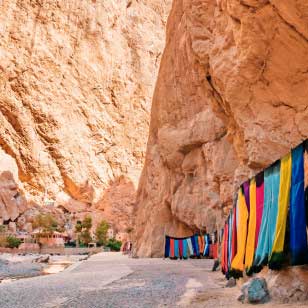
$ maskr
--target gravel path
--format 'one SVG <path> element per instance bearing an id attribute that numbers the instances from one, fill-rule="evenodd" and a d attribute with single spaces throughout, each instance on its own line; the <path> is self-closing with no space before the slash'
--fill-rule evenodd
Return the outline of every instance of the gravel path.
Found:
<path id="1" fill-rule="evenodd" d="M 24 279 L 5 284 L 0 284 L 0 307 L 21 308 L 40 307 L 44 308 L 55 307 L 80 307 L 84 308 L 107 307 L 169 307 L 177 305 L 187 306 L 195 295 L 209 287 L 217 287 L 217 285 L 209 279 L 210 271 L 213 261 L 207 260 L 174 261 L 159 259 L 131 259 L 116 253 L 100 253 L 83 262 L 77 263 L 63 272 L 53 275 Z"/>

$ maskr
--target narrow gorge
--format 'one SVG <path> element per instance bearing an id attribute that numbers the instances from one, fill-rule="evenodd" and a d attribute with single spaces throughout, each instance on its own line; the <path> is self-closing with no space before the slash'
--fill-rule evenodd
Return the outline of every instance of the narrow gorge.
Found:
<path id="1" fill-rule="evenodd" d="M 0 53 L 0 221 L 13 229 L 27 230 L 34 216 L 41 212 L 50 212 L 61 220 L 69 213 L 75 221 L 91 215 L 95 224 L 105 218 L 120 233 L 132 232 L 135 256 L 162 257 L 164 235 L 185 236 L 200 230 L 211 231 L 220 226 L 233 202 L 235 192 L 239 184 L 276 160 L 308 136 L 308 4 L 302 0 L 175 0 L 142 0 L 100 1 L 2 0 L 1 4 Z"/>

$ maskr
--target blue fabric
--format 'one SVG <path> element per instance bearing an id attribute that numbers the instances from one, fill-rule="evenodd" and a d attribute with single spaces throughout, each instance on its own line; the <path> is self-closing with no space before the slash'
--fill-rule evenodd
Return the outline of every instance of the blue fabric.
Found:
<path id="1" fill-rule="evenodd" d="M 228 268 L 232 267 L 231 266 L 232 249 L 232 220 L 233 216 L 232 209 L 228 219 L 228 228 L 229 226 L 228 233 Z"/>
<path id="2" fill-rule="evenodd" d="M 203 252 L 204 256 L 209 256 L 210 250 L 210 237 L 207 233 L 204 237 L 205 243 L 204 254 Z"/>
<path id="3" fill-rule="evenodd" d="M 197 248 L 195 238 L 195 236 L 192 236 L 191 239 L 192 244 L 193 248 L 193 252 L 196 257 L 197 255 Z"/>
<path id="4" fill-rule="evenodd" d="M 200 256 L 200 252 L 198 240 L 198 235 L 196 235 L 194 236 L 196 248 L 196 256 L 200 257 L 198 256 Z"/>
<path id="5" fill-rule="evenodd" d="M 166 236 L 165 245 L 165 258 L 168 258 L 170 254 L 170 237 L 168 236 Z"/>
<path id="6" fill-rule="evenodd" d="M 303 144 L 292 150 L 292 171 L 291 184 L 290 207 L 289 215 L 290 219 L 290 242 L 291 264 L 294 265 L 298 265 L 307 263 L 307 245 L 306 222 L 305 196 L 304 187 L 304 169 Z"/>
<path id="7" fill-rule="evenodd" d="M 264 171 L 264 207 L 262 217 L 262 219 L 255 256 L 254 264 L 255 270 L 261 269 L 262 265 L 266 265 L 268 261 L 268 257 L 271 251 L 275 234 L 277 214 L 278 208 L 278 201 L 280 178 L 280 161 Z"/>
<path id="8" fill-rule="evenodd" d="M 174 239 L 174 256 L 178 258 L 179 256 L 179 241 L 176 239 Z"/>
<path id="9" fill-rule="evenodd" d="M 279 187 L 280 185 L 280 160 L 278 164 L 277 162 L 273 167 L 272 180 L 272 188 L 271 192 L 272 194 L 272 198 L 271 205 L 269 211 L 269 242 L 268 256 L 270 256 L 271 255 L 275 237 L 276 231 L 276 227 L 278 212 Z"/>
<path id="10" fill-rule="evenodd" d="M 187 258 L 187 252 L 188 248 L 187 241 L 186 239 L 183 239 L 183 257 L 186 258 Z"/>

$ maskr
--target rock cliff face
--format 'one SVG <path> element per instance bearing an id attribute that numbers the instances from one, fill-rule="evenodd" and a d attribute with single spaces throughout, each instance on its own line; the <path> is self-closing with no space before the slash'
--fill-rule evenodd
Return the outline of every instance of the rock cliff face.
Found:
<path id="1" fill-rule="evenodd" d="M 171 1 L 143 0 L 97 1 L 93 0 L 79 1 L 72 0 L 16 1 L 2 0 L 0 4 L 0 131 L 1 162 L 4 158 L 9 164 L 0 163 L 1 171 L 10 171 L 27 198 L 39 203 L 45 198 L 78 213 L 94 212 L 104 217 L 105 210 L 112 222 L 117 223 L 121 219 L 121 225 L 127 225 L 133 207 L 135 190 L 143 164 L 149 123 L 150 105 L 160 60 L 165 41 L 165 25 Z M 0 204 L 0 220 L 16 220 L 15 213 L 9 217 Z M 110 201 L 106 194 L 117 195 L 116 201 Z M 116 215 L 123 209 L 124 215 Z"/>
<path id="2" fill-rule="evenodd" d="M 308 136 L 308 3 L 303 0 L 290 1 L 284 0 L 174 0 L 167 26 L 167 42 L 161 64 L 152 106 L 150 132 L 145 164 L 138 192 L 136 227 L 136 254 L 144 256 L 161 256 L 163 252 L 164 233 L 175 236 L 186 236 L 193 231 L 216 228 L 232 205 L 234 192 L 240 183 L 280 157 Z"/>

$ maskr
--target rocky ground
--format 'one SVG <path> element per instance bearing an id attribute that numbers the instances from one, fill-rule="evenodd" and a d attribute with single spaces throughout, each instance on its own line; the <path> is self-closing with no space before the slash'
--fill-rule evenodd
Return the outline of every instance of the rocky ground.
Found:
<path id="1" fill-rule="evenodd" d="M 233 288 L 225 288 L 226 281 L 219 272 L 211 273 L 212 260 L 201 260 L 175 261 L 159 259 L 132 259 L 117 253 L 101 253 L 91 257 L 85 261 L 77 263 L 59 274 L 24 279 L 0 285 L 0 308 L 12 307 L 16 308 L 39 307 L 47 308 L 54 307 L 135 307 L 169 307 L 173 306 L 186 307 L 248 307 L 237 301 L 240 285 Z M 280 304 L 273 301 L 261 307 L 298 307 L 303 305 Z"/>

